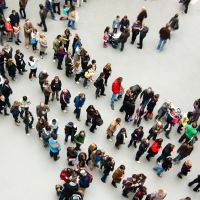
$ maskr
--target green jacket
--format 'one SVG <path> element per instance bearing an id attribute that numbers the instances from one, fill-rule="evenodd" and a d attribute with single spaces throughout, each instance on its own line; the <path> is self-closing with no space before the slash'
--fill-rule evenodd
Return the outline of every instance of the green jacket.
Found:
<path id="1" fill-rule="evenodd" d="M 74 138 L 74 142 L 81 145 L 82 143 L 83 145 L 85 137 L 83 137 L 78 134 L 78 136 L 77 134 Z"/>
<path id="2" fill-rule="evenodd" d="M 197 130 L 192 127 L 192 125 L 186 125 L 186 129 L 185 133 L 187 137 L 187 138 L 192 139 L 194 135 L 195 136 L 197 134 Z"/>

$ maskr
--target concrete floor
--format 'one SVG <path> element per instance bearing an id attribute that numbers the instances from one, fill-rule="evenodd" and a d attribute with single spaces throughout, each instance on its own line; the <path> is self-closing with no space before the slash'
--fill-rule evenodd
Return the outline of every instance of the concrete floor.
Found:
<path id="1" fill-rule="evenodd" d="M 200 25 L 198 27 L 200 6 L 199 2 L 190 7 L 187 15 L 181 13 L 178 1 L 170 0 L 150 0 L 146 1 L 140 0 L 88 0 L 79 10 L 80 19 L 77 25 L 77 30 L 71 33 L 77 32 L 81 37 L 83 44 L 93 58 L 97 60 L 97 76 L 107 62 L 112 63 L 113 73 L 106 91 L 107 96 L 96 100 L 94 96 L 95 87 L 91 87 L 87 90 L 64 76 L 64 71 L 58 71 L 52 60 L 53 53 L 52 48 L 52 40 L 66 28 L 66 22 L 54 21 L 49 17 L 47 21 L 48 29 L 47 37 L 49 42 L 48 55 L 45 59 L 39 61 L 37 70 L 47 69 L 50 75 L 50 81 L 55 74 L 60 76 L 64 86 L 72 92 L 72 99 L 80 91 L 85 92 L 87 100 L 81 115 L 82 121 L 77 123 L 73 114 L 73 104 L 72 102 L 67 113 L 62 113 L 58 102 L 50 103 L 49 119 L 54 117 L 59 119 L 59 141 L 62 145 L 61 158 L 58 162 L 53 162 L 49 157 L 48 150 L 43 148 L 35 130 L 31 131 L 31 136 L 26 136 L 24 132 L 24 126 L 16 127 L 11 117 L 0 117 L 1 148 L 1 163 L 0 178 L 1 198 L 5 200 L 30 200 L 34 199 L 43 200 L 50 200 L 57 199 L 54 188 L 55 184 L 60 183 L 59 176 L 60 171 L 66 167 L 66 151 L 67 145 L 64 145 L 64 125 L 70 121 L 74 121 L 77 125 L 79 130 L 84 129 L 88 135 L 82 150 L 86 151 L 89 143 L 96 142 L 99 148 L 103 149 L 116 160 L 116 167 L 121 164 L 126 164 L 126 177 L 134 173 L 144 173 L 148 176 L 146 184 L 149 193 L 159 188 L 164 188 L 167 192 L 166 200 L 176 200 L 188 196 L 195 200 L 200 199 L 199 194 L 193 192 L 186 184 L 199 173 L 199 143 L 195 144 L 195 149 L 190 158 L 194 165 L 191 173 L 182 180 L 175 177 L 182 164 L 175 166 L 160 179 L 155 175 L 152 168 L 155 164 L 155 158 L 149 164 L 142 158 L 142 164 L 137 164 L 134 160 L 136 150 L 126 148 L 131 133 L 134 128 L 131 124 L 122 123 L 122 127 L 126 127 L 129 135 L 125 145 L 118 152 L 114 146 L 114 142 L 108 142 L 105 138 L 105 131 L 111 120 L 115 117 L 125 117 L 117 111 L 122 102 L 116 104 L 116 111 L 111 111 L 110 106 L 111 88 L 111 82 L 119 75 L 125 78 L 123 84 L 126 88 L 137 83 L 145 88 L 151 85 L 155 92 L 160 94 L 160 99 L 156 111 L 165 99 L 170 99 L 185 112 L 192 109 L 193 100 L 199 97 L 200 82 L 197 76 L 199 72 L 199 39 Z M 106 49 L 102 49 L 102 37 L 104 28 L 109 25 L 117 14 L 121 16 L 128 15 L 131 21 L 134 21 L 142 6 L 147 7 L 148 17 L 144 22 L 149 26 L 150 30 L 144 41 L 144 50 L 139 50 L 128 42 L 123 53 L 110 47 Z M 18 100 L 24 95 L 28 95 L 32 102 L 31 110 L 35 115 L 35 106 L 44 99 L 38 84 L 38 80 L 29 81 L 27 74 L 23 76 L 18 76 L 16 81 L 10 83 L 14 91 L 11 101 Z M 85 199 L 89 200 L 96 199 L 107 199 L 111 200 L 124 199 L 121 195 L 121 185 L 116 190 L 110 185 L 111 175 L 108 179 L 108 184 L 102 184 L 100 180 L 101 172 L 97 170 L 92 172 L 95 178 L 91 186 L 86 192 Z M 165 50 L 159 54 L 155 49 L 159 38 L 158 31 L 176 12 L 180 12 L 180 29 L 172 34 L 172 38 L 167 44 Z M 91 134 L 83 124 L 86 117 L 85 108 L 93 103 L 104 119 L 104 123 L 95 134 Z M 44 0 L 29 0 L 27 8 L 27 15 L 35 25 L 39 22 L 38 5 Z M 6 17 L 14 9 L 18 9 L 18 0 L 6 0 L 9 8 L 6 12 Z M 178 147 L 177 140 L 179 136 L 172 130 L 170 141 Z M 26 50 L 22 44 L 20 48 L 25 55 L 26 60 L 33 54 L 31 50 Z M 153 122 L 142 123 L 146 135 Z M 23 26 L 23 19 L 20 26 Z M 13 44 L 14 49 L 18 48 Z M 165 144 L 169 141 L 165 139 Z"/>

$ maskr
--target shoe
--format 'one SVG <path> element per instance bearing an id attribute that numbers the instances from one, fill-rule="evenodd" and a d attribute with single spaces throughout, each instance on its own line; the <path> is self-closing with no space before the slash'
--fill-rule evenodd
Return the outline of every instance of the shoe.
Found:
<path id="1" fill-rule="evenodd" d="M 162 177 L 162 175 L 161 174 L 157 174 L 157 176 Z"/>
<path id="2" fill-rule="evenodd" d="M 95 133 L 94 130 L 90 130 L 90 132 Z"/>
<path id="3" fill-rule="evenodd" d="M 54 64 L 56 61 L 54 58 L 53 60 Z"/>
<path id="4" fill-rule="evenodd" d="M 193 189 L 194 192 L 200 192 L 200 190 L 197 190 Z"/>
<path id="5" fill-rule="evenodd" d="M 30 136 L 30 134 L 28 133 L 25 135 Z"/>
<path id="6" fill-rule="evenodd" d="M 62 111 L 65 113 L 68 111 L 64 110 Z"/>
<path id="7" fill-rule="evenodd" d="M 17 39 L 18 42 L 21 43 L 22 43 L 21 40 Z"/>
<path id="8" fill-rule="evenodd" d="M 170 139 L 169 135 L 165 134 L 165 137 L 168 139 Z"/>
<path id="9" fill-rule="evenodd" d="M 142 162 L 139 161 L 135 161 L 139 164 Z"/>
<path id="10" fill-rule="evenodd" d="M 79 81 L 76 81 L 76 84 L 79 84 Z"/>
<path id="11" fill-rule="evenodd" d="M 114 110 L 114 105 L 111 105 L 111 109 Z"/>
<path id="12" fill-rule="evenodd" d="M 143 49 L 141 47 L 137 47 L 139 49 Z"/>
<path id="13" fill-rule="evenodd" d="M 85 124 L 86 126 L 90 126 L 89 125 L 86 121 Z"/>
<path id="14" fill-rule="evenodd" d="M 62 70 L 64 68 L 58 68 L 56 69 Z"/>
<path id="15" fill-rule="evenodd" d="M 43 24 L 38 24 L 40 23 L 36 24 L 41 27 L 42 25 Z"/>
<path id="16" fill-rule="evenodd" d="M 107 183 L 102 179 L 100 180 L 104 183 Z"/>
<path id="17" fill-rule="evenodd" d="M 101 94 L 101 96 L 106 96 L 106 94 Z"/>
<path id="18" fill-rule="evenodd" d="M 118 186 L 114 183 L 111 183 L 116 189 L 117 187 Z"/>
<path id="19" fill-rule="evenodd" d="M 128 195 L 121 194 L 123 195 L 121 196 L 128 198 Z"/>
<path id="20" fill-rule="evenodd" d="M 6 113 L 3 115 L 8 116 L 9 116 L 9 113 Z"/>
<path id="21" fill-rule="evenodd" d="M 112 139 L 111 138 L 107 140 L 111 141 L 109 142 L 112 142 Z"/>
<path id="22" fill-rule="evenodd" d="M 16 41 L 15 44 L 17 45 L 21 45 Z"/>
<path id="23" fill-rule="evenodd" d="M 23 69 L 22 72 L 27 72 L 27 70 L 25 69 Z"/>
<path id="24" fill-rule="evenodd" d="M 182 179 L 182 177 L 178 172 L 177 176 L 181 179 Z"/>
<path id="25" fill-rule="evenodd" d="M 79 118 L 75 118 L 79 121 L 81 121 L 81 119 Z"/>

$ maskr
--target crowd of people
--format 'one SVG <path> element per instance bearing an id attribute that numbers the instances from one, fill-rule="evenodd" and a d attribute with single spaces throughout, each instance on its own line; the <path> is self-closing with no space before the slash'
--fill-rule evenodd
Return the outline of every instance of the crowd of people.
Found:
<path id="1" fill-rule="evenodd" d="M 37 25 L 45 29 L 40 34 L 36 27 L 28 18 L 25 10 L 28 0 L 19 0 L 19 7 L 20 15 L 16 10 L 12 10 L 8 18 L 4 17 L 4 11 L 7 7 L 5 0 L 0 0 L 0 40 L 3 47 L 0 53 L 0 114 L 6 117 L 12 115 L 16 126 L 24 126 L 26 136 L 33 132 L 35 122 L 37 134 L 44 147 L 49 149 L 49 155 L 56 162 L 60 157 L 61 146 L 58 140 L 59 120 L 55 118 L 49 120 L 48 115 L 51 110 L 50 101 L 58 100 L 62 112 L 67 112 L 68 107 L 74 104 L 74 113 L 77 121 L 81 121 L 81 112 L 86 101 L 87 93 L 81 92 L 72 98 L 70 88 L 63 87 L 61 78 L 57 75 L 49 81 L 49 72 L 45 70 L 37 71 L 38 60 L 47 58 L 46 49 L 50 46 L 45 38 L 45 34 L 48 30 L 46 23 L 47 15 L 50 11 L 52 19 L 57 20 L 56 15 L 61 15 L 61 3 L 63 6 L 63 15 L 59 20 L 68 20 L 68 28 L 62 33 L 56 36 L 52 43 L 54 54 L 52 59 L 58 70 L 62 70 L 64 64 L 66 77 L 71 81 L 72 77 L 77 85 L 82 82 L 84 88 L 96 87 L 95 98 L 106 97 L 105 91 L 112 72 L 111 63 L 107 63 L 96 77 L 97 61 L 90 56 L 78 34 L 74 33 L 72 41 L 70 29 L 76 29 L 77 8 L 87 1 L 77 0 L 51 0 L 45 0 L 43 4 L 39 4 L 39 12 L 41 20 Z M 200 99 L 196 99 L 193 104 L 193 109 L 183 114 L 179 107 L 174 106 L 171 100 L 166 100 L 158 110 L 156 115 L 154 111 L 160 96 L 152 87 L 144 88 L 138 84 L 129 87 L 125 90 L 123 84 L 123 77 L 117 77 L 112 83 L 112 94 L 110 102 L 111 110 L 115 110 L 115 101 L 122 101 L 119 112 L 125 113 L 124 121 L 135 125 L 126 148 L 136 148 L 135 161 L 141 164 L 141 157 L 145 155 L 148 162 L 158 155 L 154 169 L 157 176 L 161 177 L 173 167 L 180 167 L 177 177 L 181 179 L 192 170 L 192 162 L 189 157 L 197 144 L 200 127 L 198 123 L 200 115 Z M 66 124 L 64 129 L 65 137 L 64 141 L 67 145 L 67 167 L 61 171 L 60 178 L 63 184 L 57 184 L 55 188 L 60 200 L 83 200 L 86 190 L 92 183 L 94 177 L 91 172 L 95 169 L 101 171 L 101 182 L 106 184 L 108 176 L 112 173 L 112 186 L 117 189 L 117 184 L 122 183 L 122 196 L 129 197 L 132 192 L 131 199 L 136 200 L 158 200 L 164 199 L 169 191 L 161 188 L 154 192 L 145 186 L 147 176 L 143 174 L 133 174 L 129 177 L 125 177 L 126 167 L 123 163 L 115 168 L 115 159 L 103 150 L 95 143 L 89 144 L 87 153 L 80 149 L 88 136 L 85 130 L 78 130 L 76 123 L 71 121 Z M 26 94 L 19 99 L 11 102 L 10 98 L 14 95 L 10 82 L 14 83 L 18 76 L 24 76 L 29 68 L 29 81 L 37 78 L 44 98 L 36 107 L 36 120 L 30 108 L 32 102 Z M 129 27 L 130 23 L 126 15 L 121 19 L 117 16 L 112 25 L 112 31 L 106 26 L 103 38 L 103 46 L 107 47 L 109 41 L 113 46 L 120 42 L 122 51 L 130 33 Z M 128 136 L 126 127 L 120 127 L 123 119 L 116 116 L 107 126 L 105 137 L 111 142 L 115 139 L 116 151 L 120 149 Z M 147 10 L 143 7 L 132 27 L 131 45 L 135 42 L 137 36 L 139 35 L 138 49 L 143 49 L 143 40 L 150 29 L 142 22 L 147 16 Z M 96 109 L 95 104 L 87 106 L 85 126 L 89 126 L 90 133 L 95 133 L 97 128 L 106 123 L 101 116 L 100 111 Z M 162 50 L 166 42 L 170 37 L 170 32 L 179 28 L 178 13 L 160 31 L 160 39 L 157 49 Z M 32 46 L 33 55 L 28 60 L 24 60 L 24 53 L 18 48 L 13 57 L 13 39 L 17 47 L 21 45 L 22 35 L 24 35 L 24 44 L 27 49 Z M 178 141 L 180 146 L 174 145 L 173 141 L 168 142 L 164 147 L 161 135 L 164 131 L 165 141 L 170 140 L 170 133 L 175 125 L 180 136 Z M 192 191 L 200 192 L 200 174 L 195 179 L 188 183 L 189 187 L 196 184 Z M 155 119 L 147 135 L 144 132 L 143 123 Z M 185 8 L 184 13 L 188 11 L 189 0 L 181 0 Z M 21 19 L 25 19 L 23 27 L 24 34 L 21 33 Z M 181 167 L 176 165 L 184 160 Z M 190 200 L 190 197 L 186 197 L 181 200 Z M 117 40 L 114 35 L 120 33 Z M 36 56 L 39 46 L 39 54 Z M 5 39 L 8 43 L 4 45 Z"/>

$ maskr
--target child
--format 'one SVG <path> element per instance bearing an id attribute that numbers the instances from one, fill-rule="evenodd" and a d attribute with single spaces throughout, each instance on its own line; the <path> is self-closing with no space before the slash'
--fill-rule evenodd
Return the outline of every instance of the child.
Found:
<path id="1" fill-rule="evenodd" d="M 53 133 L 57 135 L 58 129 L 59 128 L 58 125 L 58 120 L 56 119 L 52 119 L 49 123 L 49 124 L 51 128 Z"/>
<path id="2" fill-rule="evenodd" d="M 33 29 L 31 35 L 31 41 L 33 52 L 35 53 L 37 49 L 38 37 L 38 33 L 37 29 Z"/>
<path id="3" fill-rule="evenodd" d="M 106 27 L 104 31 L 103 42 L 104 40 L 103 45 L 104 46 L 102 47 L 107 48 L 108 38 L 109 40 L 110 27 Z"/>

